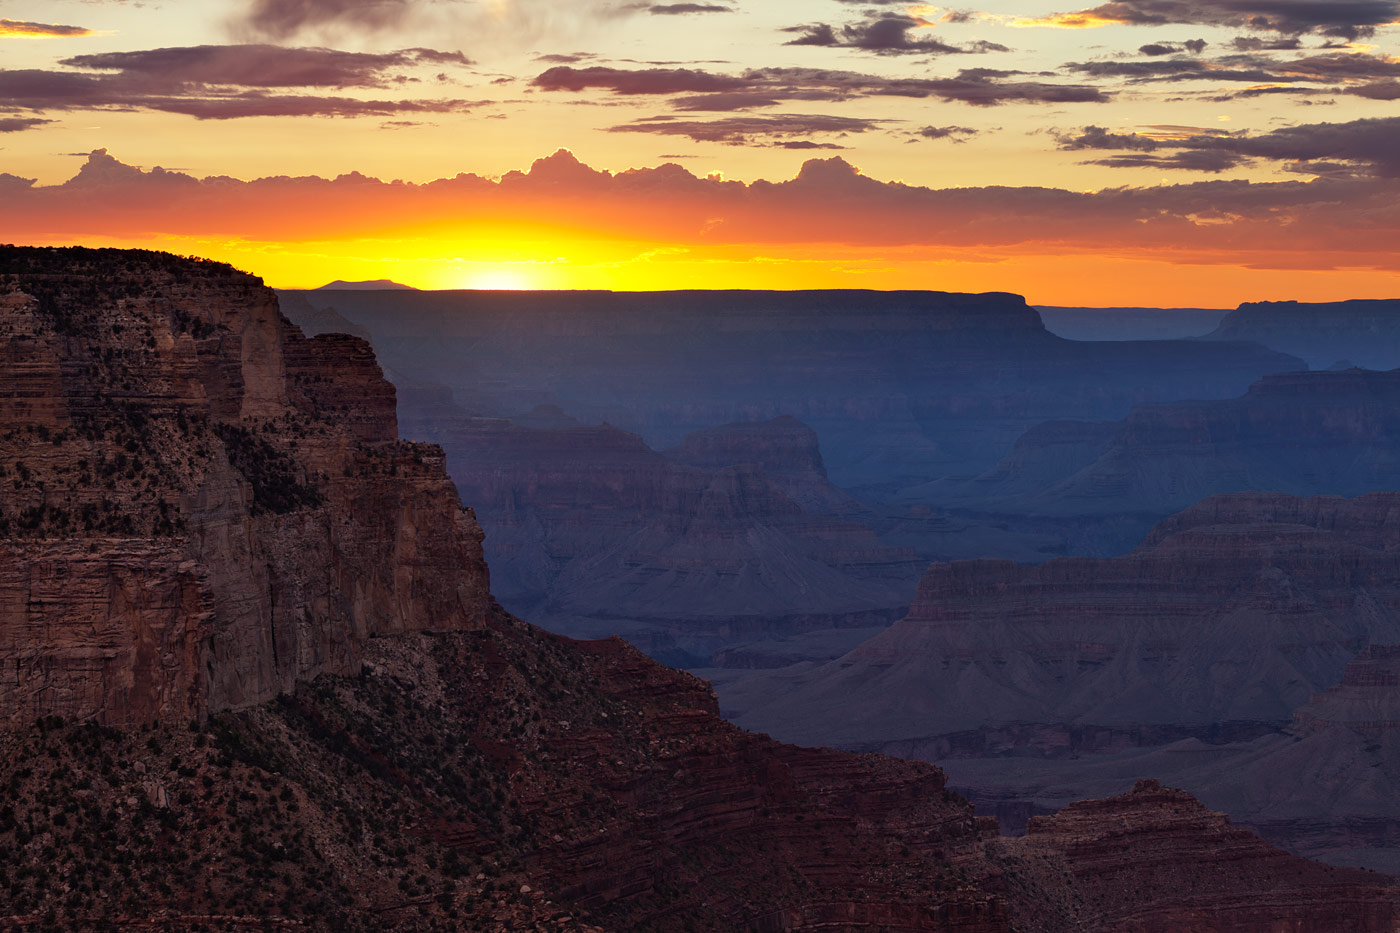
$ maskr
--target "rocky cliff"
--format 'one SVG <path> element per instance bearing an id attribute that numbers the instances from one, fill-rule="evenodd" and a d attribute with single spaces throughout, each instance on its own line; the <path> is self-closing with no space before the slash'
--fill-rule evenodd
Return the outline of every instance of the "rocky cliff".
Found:
<path id="1" fill-rule="evenodd" d="M 260 281 L 221 265 L 151 253 L 5 247 L 0 256 L 0 452 L 0 551 L 0 711 L 13 724 L 52 714 L 123 726 L 259 703 L 320 672 L 355 672 L 367 639 L 385 633 L 478 627 L 489 596 L 479 527 L 460 506 L 436 447 L 398 443 L 394 394 L 364 340 L 343 336 L 306 337 L 279 314 L 276 297 Z"/>
<path id="2" fill-rule="evenodd" d="M 1395 643 L 1400 620 L 1400 494 L 1375 494 L 1354 499 L 1244 494 L 1212 498 L 1162 523 L 1134 553 L 1115 559 L 1065 558 L 1030 567 L 990 560 L 934 564 L 925 575 L 907 619 L 825 666 L 726 687 L 724 708 L 742 713 L 738 721 L 797 741 L 854 744 L 950 735 L 967 730 L 1018 727 L 1025 741 L 1072 753 L 1065 724 L 1131 733 L 1142 728 L 1181 727 L 1203 736 L 1223 723 L 1284 724 L 1310 694 L 1338 682 L 1348 661 L 1369 643 Z M 1038 738 L 1032 724 L 1054 727 Z M 1156 741 L 1174 737 L 1165 729 Z"/>
<path id="3" fill-rule="evenodd" d="M 1244 303 L 1228 314 L 1205 339 L 1230 341 L 1247 340 L 1301 357 L 1314 369 L 1325 369 L 1340 361 L 1371 369 L 1388 370 L 1400 367 L 1400 300 L 1356 300 L 1326 303 L 1307 303 L 1292 301 Z"/>

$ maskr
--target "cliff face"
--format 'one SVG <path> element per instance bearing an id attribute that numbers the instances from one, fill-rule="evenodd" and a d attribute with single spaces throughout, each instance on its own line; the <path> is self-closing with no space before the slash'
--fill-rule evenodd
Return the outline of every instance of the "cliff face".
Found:
<path id="1" fill-rule="evenodd" d="M 4 248 L 0 253 L 0 357 L 13 364 L 0 368 L 0 549 L 5 555 L 0 597 L 0 710 L 15 724 L 51 713 L 123 726 L 261 702 L 310 675 L 357 670 L 365 639 L 379 633 L 475 627 L 489 601 L 476 520 L 460 507 L 437 448 L 396 442 L 395 398 L 365 342 L 351 337 L 306 338 L 279 314 L 275 296 L 256 279 L 216 264 L 136 252 Z"/>
<path id="2" fill-rule="evenodd" d="M 1346 663 L 1368 643 L 1394 643 L 1400 628 L 1400 494 L 1375 494 L 1352 500 L 1329 497 L 1301 500 L 1279 495 L 1244 494 L 1212 498 L 1161 524 L 1137 551 L 1117 559 L 1065 558 L 1030 567 L 997 560 L 932 565 L 907 618 L 834 662 L 775 684 L 736 685 L 726 690 L 725 707 L 743 712 L 739 722 L 801 741 L 855 743 L 920 738 L 1009 724 L 1070 724 L 1131 730 L 1145 725 L 1184 727 L 1203 735 L 1214 723 L 1245 722 L 1284 724 L 1309 695 L 1339 681 Z"/>

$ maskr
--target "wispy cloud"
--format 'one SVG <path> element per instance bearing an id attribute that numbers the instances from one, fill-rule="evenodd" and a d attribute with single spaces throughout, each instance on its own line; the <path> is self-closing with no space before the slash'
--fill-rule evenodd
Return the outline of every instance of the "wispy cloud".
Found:
<path id="1" fill-rule="evenodd" d="M 78 26 L 18 21 L 7 19 L 0 19 L 0 38 L 27 38 L 31 39 L 54 38 L 67 38 L 91 36 L 95 34 L 93 30 Z"/>

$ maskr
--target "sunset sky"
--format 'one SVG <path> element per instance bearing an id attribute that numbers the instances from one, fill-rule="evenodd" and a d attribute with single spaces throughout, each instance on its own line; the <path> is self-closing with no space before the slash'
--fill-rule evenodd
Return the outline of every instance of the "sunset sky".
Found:
<path id="1" fill-rule="evenodd" d="M 1081 7 L 1065 0 L 986 0 L 973 7 L 837 0 L 708 0 L 686 3 L 615 0 L 200 0 L 0 0 L 0 242 L 140 246 L 221 258 L 283 287 L 308 287 L 339 279 L 389 278 L 423 288 L 912 288 L 1019 292 L 1039 304 L 1229 306 L 1248 299 L 1400 297 L 1400 0 L 1120 0 Z"/>

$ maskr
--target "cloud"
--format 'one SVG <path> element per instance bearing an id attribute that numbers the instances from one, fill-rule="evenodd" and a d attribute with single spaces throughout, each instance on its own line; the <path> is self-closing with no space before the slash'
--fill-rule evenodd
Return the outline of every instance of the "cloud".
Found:
<path id="1" fill-rule="evenodd" d="M 379 89 L 410 86 L 419 82 L 411 71 L 418 67 L 469 64 L 461 53 L 418 48 L 379 54 L 345 52 L 316 48 L 286 48 L 264 45 L 216 46 L 209 45 L 73 56 L 60 63 L 76 70 L 0 70 L 0 107 L 43 112 L 53 110 L 148 110 L 188 115 L 201 119 L 227 119 L 258 116 L 388 116 L 400 113 L 443 113 L 466 110 L 488 102 L 463 100 L 362 98 L 342 95 L 272 93 L 287 88 Z"/>
<path id="2" fill-rule="evenodd" d="M 890 121 L 825 115 L 783 114 L 779 115 L 753 115 L 705 121 L 684 120 L 669 116 L 655 116 L 608 128 L 608 132 L 627 133 L 649 133 L 671 136 L 682 136 L 697 142 L 711 142 L 735 145 L 769 144 L 773 138 L 830 134 L 861 133 L 880 128 Z M 781 143 L 788 148 L 817 148 L 816 144 L 804 141 L 799 143 Z"/>
<path id="3" fill-rule="evenodd" d="M 252 34 L 285 39 L 306 31 L 330 27 L 350 27 L 357 31 L 379 31 L 399 24 L 407 17 L 413 5 L 406 0 L 253 0 L 241 18 L 241 24 Z"/>
<path id="4" fill-rule="evenodd" d="M 1141 46 L 1138 50 L 1140 54 L 1153 57 L 1188 52 L 1199 56 L 1209 44 L 1205 39 L 1194 39 L 1181 43 L 1152 43 Z"/>
<path id="5" fill-rule="evenodd" d="M 980 131 L 974 128 L 953 125 L 940 127 L 931 125 L 923 127 L 916 132 L 917 137 L 936 140 L 943 139 L 952 139 L 956 142 L 966 141 L 958 137 L 969 137 L 976 134 Z"/>
<path id="6" fill-rule="evenodd" d="M 1289 171 L 1307 174 L 1314 163 L 1333 176 L 1346 166 L 1352 174 L 1388 178 L 1400 178 L 1400 149 L 1394 142 L 1400 135 L 1400 117 L 1355 120 L 1347 123 L 1320 123 L 1287 127 L 1260 134 L 1211 132 L 1198 134 L 1176 133 L 1162 139 L 1136 134 L 1116 134 L 1095 126 L 1086 127 L 1081 135 L 1060 137 L 1060 149 L 1130 150 L 1145 153 L 1174 150 L 1165 156 L 1149 155 L 1103 159 L 1093 163 L 1113 167 L 1135 167 L 1148 166 L 1218 172 L 1253 159 L 1283 163 Z"/>
<path id="7" fill-rule="evenodd" d="M 808 161 L 794 179 L 744 182 L 698 177 L 676 164 L 611 173 L 592 169 L 563 152 L 495 181 L 466 173 L 421 184 L 391 183 L 353 173 L 336 178 L 276 177 L 245 181 L 126 166 L 104 151 L 93 152 L 76 177 L 61 185 L 34 186 L 28 179 L 0 178 L 6 202 L 6 236 L 18 241 L 180 237 L 277 244 L 402 238 L 404 230 L 421 229 L 440 240 L 449 231 L 489 231 L 498 221 L 519 229 L 583 231 L 582 235 L 701 249 L 745 245 L 772 256 L 799 255 L 805 244 L 842 244 L 842 255 L 893 256 L 901 250 L 979 250 L 989 255 L 1076 254 L 1275 268 L 1374 268 L 1400 271 L 1400 185 L 1393 146 L 1396 120 L 1302 127 L 1251 136 L 1190 138 L 1191 147 L 1160 144 L 1157 150 L 1122 149 L 1123 158 L 1156 156 L 1151 168 L 1169 168 L 1189 158 L 1303 159 L 1314 178 L 1265 183 L 1217 179 L 1154 187 L 1118 187 L 1089 192 L 1040 187 L 928 188 L 872 179 L 841 158 Z M 804 139 L 768 136 L 765 141 L 808 148 Z M 1364 176 L 1354 170 L 1364 162 L 1377 168 Z"/>
<path id="8" fill-rule="evenodd" d="M 40 118 L 14 117 L 0 117 L 0 133 L 20 132 L 37 126 L 55 122 L 51 120 Z"/>
<path id="9" fill-rule="evenodd" d="M 734 91 L 748 87 L 741 77 L 718 75 L 698 70 L 656 68 L 640 70 L 633 70 L 596 66 L 580 69 L 564 66 L 549 68 L 531 82 L 533 86 L 550 91 L 579 91 L 591 88 L 603 88 L 619 94 L 636 95 L 654 95 Z"/>
<path id="10" fill-rule="evenodd" d="M 1182 56 L 1129 61 L 1115 60 L 1067 63 L 1064 67 L 1068 72 L 1096 78 L 1121 78 L 1131 84 L 1162 82 L 1248 83 L 1256 86 L 1209 99 L 1220 101 L 1269 94 L 1343 93 L 1387 99 L 1385 82 L 1400 77 L 1400 60 L 1368 53 L 1354 52 L 1315 55 L 1292 59 L 1280 59 L 1256 53 L 1226 55 L 1212 60 Z M 1321 84 L 1326 88 L 1301 88 L 1288 85 Z"/>
<path id="11" fill-rule="evenodd" d="M 1277 32 L 1292 36 L 1312 32 L 1340 38 L 1353 39 L 1373 34 L 1377 26 L 1393 23 L 1400 18 L 1400 0 L 1113 0 L 1095 7 L 1037 18 L 1025 18 L 1015 21 L 1015 25 L 1069 28 L 1092 28 L 1111 25 L 1154 25 L 1177 24 L 1209 25 Z"/>
<path id="12" fill-rule="evenodd" d="M 649 13 L 653 15 L 680 15 L 700 13 L 729 13 L 736 12 L 735 8 L 725 5 L 701 3 L 674 3 L 652 5 L 647 8 Z"/>
<path id="13" fill-rule="evenodd" d="M 918 37 L 911 35 L 915 30 L 932 27 L 935 23 L 921 16 L 887 12 L 875 14 L 864 21 L 845 24 L 838 29 L 826 23 L 789 27 L 783 31 L 801 34 L 784 44 L 792 46 L 814 46 L 848 48 L 888 55 L 905 54 L 941 54 L 1010 51 L 1007 47 L 995 43 L 982 41 L 966 46 L 954 46 L 933 37 Z"/>
<path id="14" fill-rule="evenodd" d="M 1193 151 L 1189 150 L 1163 156 L 1143 155 L 1117 156 L 1093 160 L 1089 160 L 1088 164 L 1119 168 L 1146 168 L 1217 173 L 1235 168 L 1247 160 L 1238 154 L 1220 151 Z"/>
<path id="15" fill-rule="evenodd" d="M 551 0 L 237 0 L 240 10 L 227 24 L 232 35 L 241 40 L 268 39 L 281 43 L 313 36 L 319 40 L 361 39 L 394 34 L 428 34 L 461 37 L 476 44 L 507 45 L 524 50 L 546 38 L 561 40 L 617 18 L 638 15 L 652 5 L 638 0 L 572 0 L 567 4 Z"/>
<path id="16" fill-rule="evenodd" d="M 1156 139 L 1134 133 L 1127 134 L 1113 133 L 1102 127 L 1092 126 L 1085 127 L 1081 135 L 1060 138 L 1060 149 L 1068 150 L 1094 149 L 1155 151 L 1159 144 Z"/>
<path id="17" fill-rule="evenodd" d="M 84 27 L 65 25 L 40 23 L 0 19 L 0 38 L 60 38 L 83 37 L 93 35 L 93 31 Z"/>
<path id="18" fill-rule="evenodd" d="M 81 55 L 61 60 L 60 64 L 93 71 L 113 71 L 162 83 L 256 87 L 384 87 L 390 85 L 392 72 L 422 64 L 467 66 L 473 63 L 460 53 L 417 48 L 377 54 L 342 51 L 323 48 L 291 48 L 261 44 L 242 45 L 209 45 Z"/>
<path id="19" fill-rule="evenodd" d="M 533 86 L 550 91 L 580 91 L 591 88 L 607 90 L 618 95 L 685 95 L 672 102 L 681 110 L 726 110 L 765 106 L 782 101 L 832 101 L 885 97 L 931 98 L 989 107 L 1014 102 L 1046 103 L 1106 102 L 1110 95 L 1094 87 L 1019 80 L 1020 72 L 985 69 L 964 69 L 951 78 L 895 78 L 854 72 L 808 68 L 755 68 L 738 75 L 726 75 L 690 69 L 621 69 L 598 66 L 580 69 L 560 65 L 544 72 L 532 81 Z"/>

